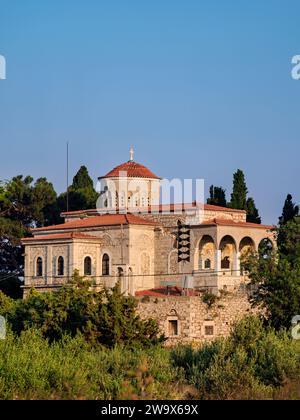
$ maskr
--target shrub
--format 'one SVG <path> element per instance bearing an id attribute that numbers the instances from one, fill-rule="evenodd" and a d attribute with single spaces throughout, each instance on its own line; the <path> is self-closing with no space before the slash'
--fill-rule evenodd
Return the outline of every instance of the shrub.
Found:
<path id="1" fill-rule="evenodd" d="M 123 343 L 127 345 L 136 345 L 147 346 L 160 343 L 165 339 L 160 333 L 158 325 L 153 319 L 143 320 L 136 314 L 137 302 L 133 297 L 127 297 L 120 293 L 118 285 L 111 290 L 104 290 L 100 292 L 96 292 L 90 289 L 90 285 L 75 273 L 73 284 L 64 286 L 56 292 L 48 293 L 38 293 L 33 289 L 25 300 L 14 301 L 0 294 L 0 313 L 6 317 L 13 331 L 18 334 L 31 327 L 38 328 L 44 337 L 52 341 L 61 339 L 66 333 L 74 337 L 79 331 L 87 341 L 93 345 L 100 344 L 110 347 Z"/>
<path id="2" fill-rule="evenodd" d="M 136 348 L 132 349 L 122 346 L 116 346 L 111 349 L 99 346 L 91 347 L 80 333 L 76 337 L 65 336 L 59 341 L 50 342 L 44 339 L 40 330 L 28 329 L 17 336 L 10 331 L 6 339 L 0 341 L 0 399 L 98 399 L 109 400 L 119 398 L 126 398 L 125 382 L 129 385 L 136 398 L 141 398 L 146 395 L 149 399 L 157 399 L 161 398 L 170 399 L 180 397 L 177 393 L 175 381 L 180 379 L 179 370 L 170 366 L 169 357 L 169 351 L 158 346 L 153 346 L 147 349 Z"/>
<path id="3" fill-rule="evenodd" d="M 203 303 L 207 304 L 210 309 L 216 302 L 217 300 L 218 299 L 216 295 L 212 294 L 213 293 L 206 292 L 201 298 Z"/>
<path id="4" fill-rule="evenodd" d="M 173 365 L 184 369 L 186 380 L 198 389 L 202 398 L 211 399 L 254 398 L 270 398 L 275 389 L 283 385 L 287 379 L 299 378 L 300 366 L 299 356 L 297 354 L 295 341 L 291 340 L 285 332 L 276 333 L 272 328 L 265 329 L 261 320 L 255 317 L 246 317 L 234 326 L 229 338 L 217 340 L 211 344 L 205 344 L 199 350 L 194 350 L 190 347 L 183 347 L 175 349 L 172 354 Z"/>

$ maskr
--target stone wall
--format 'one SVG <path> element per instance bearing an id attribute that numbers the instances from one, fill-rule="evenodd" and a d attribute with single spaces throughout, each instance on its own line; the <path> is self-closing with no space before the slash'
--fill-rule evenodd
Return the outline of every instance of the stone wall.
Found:
<path id="1" fill-rule="evenodd" d="M 222 293 L 221 297 L 210 307 L 201 298 L 205 295 L 192 297 L 180 296 L 168 296 L 161 298 L 145 296 L 139 299 L 138 312 L 143 319 L 152 318 L 158 322 L 161 330 L 167 338 L 166 345 L 171 346 L 180 343 L 199 343 L 207 341 L 211 341 L 219 337 L 225 337 L 229 335 L 233 323 L 247 314 L 258 312 L 252 309 L 245 291 L 240 290 L 233 293 Z M 176 322 L 177 324 L 178 333 L 174 335 L 174 327 L 176 331 Z"/>

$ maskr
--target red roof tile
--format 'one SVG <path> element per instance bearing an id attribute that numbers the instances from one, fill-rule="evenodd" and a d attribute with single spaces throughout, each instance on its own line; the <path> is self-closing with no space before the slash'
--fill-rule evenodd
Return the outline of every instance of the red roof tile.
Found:
<path id="1" fill-rule="evenodd" d="M 56 234 L 42 235 L 38 235 L 34 237 L 32 237 L 22 238 L 22 242 L 41 241 L 47 240 L 64 239 L 99 239 L 99 237 L 81 233 L 77 232 L 70 232 L 68 233 Z"/>
<path id="2" fill-rule="evenodd" d="M 205 221 L 200 224 L 203 225 L 213 225 L 228 226 L 243 227 L 248 228 L 246 227 L 253 228 L 267 229 L 269 230 L 274 228 L 274 226 L 268 225 L 257 224 L 248 222 L 236 222 L 232 220 L 228 219 L 219 219 L 215 218 L 208 221 Z"/>
<path id="3" fill-rule="evenodd" d="M 106 176 L 99 177 L 99 179 L 106 178 L 120 177 L 120 172 L 127 172 L 126 176 L 129 177 L 146 178 L 159 179 L 161 179 L 157 176 L 145 166 L 133 161 L 128 161 L 116 167 L 105 175 Z"/>
<path id="4" fill-rule="evenodd" d="M 245 210 L 235 209 L 227 207 L 215 206 L 217 205 L 204 204 L 204 209 L 207 210 L 217 211 L 228 212 L 246 213 L 246 211 Z"/>
<path id="5" fill-rule="evenodd" d="M 239 213 L 245 214 L 247 212 L 244 210 L 234 209 L 212 205 L 197 203 L 181 203 L 177 204 L 164 204 L 154 205 L 150 207 L 143 207 L 145 208 L 138 207 L 134 207 L 129 209 L 130 213 L 134 213 L 147 212 L 151 210 L 155 212 L 174 211 L 183 209 L 186 210 L 192 210 L 196 208 L 207 210 L 220 212 Z M 87 210 L 71 211 L 62 213 L 62 216 L 68 216 L 84 214 L 85 215 L 98 213 L 96 209 L 89 209 Z M 99 209 L 100 211 L 105 209 Z"/>
<path id="6" fill-rule="evenodd" d="M 39 228 L 32 229 L 32 232 L 69 229 L 84 228 L 103 226 L 126 225 L 131 225 L 129 224 L 138 225 L 150 225 L 154 226 L 158 224 L 157 223 L 143 219 L 137 216 L 129 214 L 108 214 L 92 217 L 87 217 L 83 219 L 77 220 L 72 221 L 61 224 L 55 225 Z"/>

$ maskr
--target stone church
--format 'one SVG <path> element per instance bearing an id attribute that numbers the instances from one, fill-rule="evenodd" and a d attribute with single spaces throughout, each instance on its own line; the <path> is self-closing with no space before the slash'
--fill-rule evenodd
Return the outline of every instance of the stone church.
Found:
<path id="1" fill-rule="evenodd" d="M 96 288 L 111 287 L 119 280 L 123 293 L 137 295 L 162 288 L 175 287 L 179 290 L 208 291 L 217 294 L 222 290 L 232 291 L 238 288 L 245 281 L 240 265 L 240 256 L 249 249 L 258 250 L 260 244 L 267 241 L 271 247 L 275 245 L 271 226 L 246 223 L 246 211 L 214 206 L 196 202 L 165 205 L 160 204 L 161 179 L 145 166 L 134 161 L 132 148 L 129 161 L 118 166 L 104 176 L 99 177 L 99 199 L 94 209 L 62 213 L 64 224 L 32 229 L 33 237 L 22 239 L 25 246 L 25 272 L 24 295 L 33 287 L 40 291 L 55 289 L 67 282 L 75 270 L 86 277 L 90 277 Z M 180 259 L 178 249 L 178 226 L 188 226 L 187 258 Z"/>

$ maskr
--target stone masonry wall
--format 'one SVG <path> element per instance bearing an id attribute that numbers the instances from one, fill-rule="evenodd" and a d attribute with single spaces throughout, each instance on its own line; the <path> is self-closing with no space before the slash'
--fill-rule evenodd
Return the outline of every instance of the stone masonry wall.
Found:
<path id="1" fill-rule="evenodd" d="M 167 338 L 166 346 L 171 346 L 180 343 L 199 343 L 207 341 L 211 341 L 219 337 L 225 337 L 229 335 L 233 323 L 248 314 L 256 313 L 257 311 L 251 308 L 247 293 L 243 291 L 237 291 L 233 293 L 223 293 L 219 299 L 210 307 L 203 301 L 201 296 L 186 297 L 184 296 L 167 296 L 163 298 L 159 298 L 146 296 L 139 299 L 138 312 L 143 319 L 152 318 L 158 322 L 161 330 Z M 176 335 L 172 329 L 176 323 L 178 331 Z"/>

